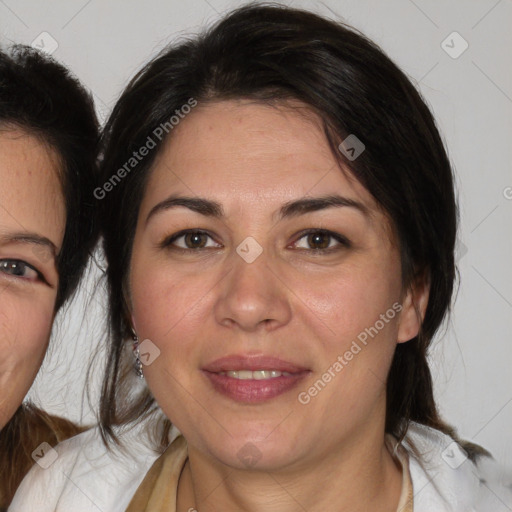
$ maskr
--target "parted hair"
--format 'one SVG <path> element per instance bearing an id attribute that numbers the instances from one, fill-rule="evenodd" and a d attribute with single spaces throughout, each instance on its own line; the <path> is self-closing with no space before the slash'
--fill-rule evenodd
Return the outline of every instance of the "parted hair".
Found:
<path id="1" fill-rule="evenodd" d="M 433 115 L 412 82 L 376 44 L 351 27 L 304 10 L 269 4 L 251 4 L 232 11 L 210 28 L 195 36 L 168 46 L 138 72 L 125 89 L 114 108 L 103 133 L 101 179 L 105 183 L 142 146 L 155 128 L 163 123 L 191 97 L 200 104 L 235 99 L 247 99 L 275 104 L 296 99 L 320 117 L 326 137 L 336 158 L 372 195 L 391 221 L 397 235 L 401 256 L 402 284 L 405 289 L 422 276 L 430 282 L 430 297 L 420 331 L 414 339 L 397 345 L 387 381 L 386 431 L 402 439 L 411 420 L 456 436 L 455 431 L 440 418 L 434 398 L 432 378 L 427 359 L 429 346 L 449 312 L 457 274 L 454 257 L 458 217 L 452 168 Z M 165 142 L 165 137 L 100 203 L 104 249 L 108 265 L 110 348 L 103 385 L 100 415 L 102 432 L 107 443 L 116 439 L 115 427 L 139 422 L 156 411 L 157 406 L 148 389 L 133 394 L 133 359 L 125 348 L 132 332 L 124 294 L 138 212 L 152 165 Z M 337 147 L 349 134 L 354 134 L 365 144 L 365 151 L 352 162 Z M 166 442 L 170 423 L 167 419 L 162 432 L 162 447 Z"/>

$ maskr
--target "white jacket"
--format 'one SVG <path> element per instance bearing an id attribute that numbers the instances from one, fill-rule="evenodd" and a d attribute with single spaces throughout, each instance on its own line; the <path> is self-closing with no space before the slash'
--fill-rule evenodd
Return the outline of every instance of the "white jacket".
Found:
<path id="1" fill-rule="evenodd" d="M 22 482 L 8 512 L 124 512 L 146 473 L 158 456 L 152 449 L 141 441 L 141 436 L 134 430 L 122 436 L 128 450 L 109 452 L 103 446 L 97 429 L 92 429 L 62 443 L 55 448 L 55 452 L 50 451 L 35 465 Z M 505 472 L 492 458 L 480 457 L 476 465 L 466 457 L 461 447 L 448 436 L 436 430 L 416 423 L 412 423 L 403 442 L 409 457 L 409 465 L 414 495 L 414 512 L 512 512 L 512 471 Z M 411 449 L 409 441 L 413 441 L 422 456 L 418 458 Z M 174 430 L 173 437 L 178 434 Z"/>

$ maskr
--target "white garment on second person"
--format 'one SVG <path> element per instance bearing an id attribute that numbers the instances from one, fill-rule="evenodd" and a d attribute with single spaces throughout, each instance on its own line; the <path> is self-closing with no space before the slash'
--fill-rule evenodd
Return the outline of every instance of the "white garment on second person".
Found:
<path id="1" fill-rule="evenodd" d="M 36 464 L 23 481 L 10 507 L 8 512 L 89 512 L 93 511 L 110 512 L 124 512 L 147 472 L 158 456 L 143 440 L 144 435 L 135 430 L 126 433 L 120 438 L 126 448 L 124 452 L 117 448 L 110 452 L 105 450 L 97 427 L 65 441 L 55 448 L 58 458 L 46 469 Z M 462 448 L 450 437 L 434 429 L 412 422 L 402 444 L 407 452 L 414 495 L 414 512 L 512 512 L 512 473 L 506 474 L 494 460 L 487 457 L 480 458 L 477 464 L 466 458 Z M 422 457 L 417 457 L 411 449 L 412 440 Z M 173 440 L 179 432 L 173 431 Z"/>

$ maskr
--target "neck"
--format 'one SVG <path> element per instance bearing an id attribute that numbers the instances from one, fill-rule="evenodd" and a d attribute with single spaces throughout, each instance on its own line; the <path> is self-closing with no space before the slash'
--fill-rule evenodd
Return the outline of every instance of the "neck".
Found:
<path id="1" fill-rule="evenodd" d="M 194 509 L 203 512 L 221 511 L 226 512 L 243 510 L 248 512 L 265 511 L 294 512 L 300 511 L 317 512 L 333 509 L 334 502 L 336 512 L 395 512 L 399 501 L 402 478 L 400 466 L 391 456 L 384 444 L 384 436 L 382 432 L 369 437 L 370 432 L 364 432 L 342 444 L 338 450 L 317 454 L 316 458 L 290 468 L 273 471 L 263 471 L 234 469 L 204 456 L 189 445 L 189 458 L 180 478 L 178 489 L 177 512 L 189 512 Z"/>

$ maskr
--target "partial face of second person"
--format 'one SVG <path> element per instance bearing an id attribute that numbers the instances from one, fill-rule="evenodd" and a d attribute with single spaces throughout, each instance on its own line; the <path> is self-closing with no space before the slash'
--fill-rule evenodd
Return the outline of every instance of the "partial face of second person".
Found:
<path id="1" fill-rule="evenodd" d="M 1 128 L 0 133 L 0 346 L 2 356 L 0 360 L 0 429 L 6 424 L 21 403 L 32 383 L 42 362 L 50 335 L 59 280 L 55 257 L 60 250 L 65 229 L 65 206 L 58 174 L 59 162 L 56 154 L 42 141 L 20 129 Z"/>
<path id="2" fill-rule="evenodd" d="M 302 469 L 331 460 L 347 460 L 359 456 L 365 443 L 383 444 L 385 410 L 385 382 L 397 342 L 404 342 L 416 336 L 419 326 L 410 293 L 402 290 L 399 250 L 391 225 L 367 190 L 347 172 L 342 172 L 333 156 L 318 119 L 284 106 L 278 108 L 242 101 L 225 101 L 196 107 L 176 128 L 154 165 L 140 209 L 133 247 L 129 283 L 133 323 L 140 340 L 149 339 L 161 352 L 144 370 L 149 387 L 162 409 L 189 441 L 189 454 L 243 469 L 251 456 L 261 470 Z M 280 216 L 281 207 L 292 202 L 330 195 L 343 196 L 350 205 Z M 170 196 L 214 201 L 222 208 L 222 218 L 170 204 Z M 343 357 L 359 334 L 376 324 L 381 317 L 380 328 L 350 359 Z M 242 381 L 227 371 L 274 370 L 292 374 L 238 373 L 238 377 L 253 377 Z M 331 368 L 330 377 L 308 394 L 308 390 Z M 385 314 L 396 303 L 403 305 L 399 315 Z M 182 229 L 201 233 L 183 234 Z M 251 262 L 245 255 L 258 256 Z M 251 237 L 248 246 L 240 243 Z"/>

